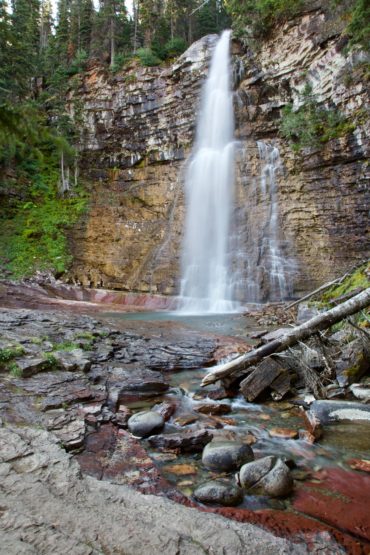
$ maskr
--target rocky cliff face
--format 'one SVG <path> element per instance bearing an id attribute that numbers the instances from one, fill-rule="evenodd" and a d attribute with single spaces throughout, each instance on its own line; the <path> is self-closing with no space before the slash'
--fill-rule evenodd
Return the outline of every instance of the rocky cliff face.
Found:
<path id="1" fill-rule="evenodd" d="M 368 202 L 366 191 L 369 175 L 367 158 L 369 127 L 365 116 L 367 93 L 364 75 L 366 58 L 362 52 L 346 53 L 341 35 L 344 23 L 334 14 L 317 7 L 299 16 L 274 32 L 273 36 L 259 44 L 257 49 L 245 52 L 237 43 L 233 44 L 236 126 L 238 142 L 235 224 L 232 240 L 234 252 L 234 270 L 240 298 L 258 300 L 267 298 L 271 289 L 271 254 L 266 245 L 266 231 L 270 224 L 273 204 L 277 210 L 279 225 L 274 239 L 287 284 L 296 295 L 338 274 L 367 255 L 366 231 Z M 209 36 L 195 44 L 171 67 L 141 68 L 134 64 L 115 77 L 108 76 L 102 69 L 92 68 L 70 90 L 70 109 L 80 123 L 82 141 L 81 162 L 83 176 L 91 188 L 91 205 L 88 213 L 71 232 L 74 263 L 69 276 L 70 280 L 89 286 L 168 294 L 178 293 L 180 249 L 184 209 L 182 172 L 193 141 L 200 89 L 207 70 L 209 58 L 216 36 Z M 355 125 L 352 132 L 329 141 L 318 148 L 306 148 L 298 156 L 279 134 L 282 107 L 289 102 L 299 105 L 302 91 L 308 81 L 318 100 L 348 115 Z M 275 190 L 263 189 L 261 178 L 266 159 L 262 157 L 273 150 L 279 154 L 278 167 L 274 168 Z"/>
<path id="2" fill-rule="evenodd" d="M 82 116 L 82 165 L 83 177 L 91 186 L 91 207 L 85 218 L 73 231 L 71 238 L 74 256 L 71 278 L 84 285 L 138 291 L 149 291 L 170 294 L 177 290 L 180 242 L 184 208 L 181 174 L 184 162 L 191 148 L 199 96 L 211 50 L 218 37 L 211 36 L 193 45 L 172 67 L 141 68 L 136 63 L 116 77 L 110 77 L 101 69 L 94 68 L 85 74 L 70 95 L 72 112 Z"/>

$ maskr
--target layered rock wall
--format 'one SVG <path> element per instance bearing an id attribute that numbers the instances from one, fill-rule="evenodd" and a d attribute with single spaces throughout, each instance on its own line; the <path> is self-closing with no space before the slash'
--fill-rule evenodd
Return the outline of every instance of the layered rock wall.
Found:
<path id="1" fill-rule="evenodd" d="M 277 194 L 279 210 L 279 247 L 282 257 L 291 263 L 286 267 L 296 295 L 341 273 L 368 254 L 366 231 L 368 203 L 367 190 L 368 179 L 369 126 L 367 117 L 366 56 L 357 50 L 347 54 L 341 33 L 345 24 L 337 13 L 327 12 L 318 6 L 288 22 L 255 48 L 245 51 L 238 43 L 233 44 L 236 126 L 238 143 L 235 224 L 232 240 L 234 252 L 234 274 L 240 297 L 246 299 L 251 279 L 255 280 L 260 301 L 269 297 L 269 262 L 263 259 L 263 243 L 270 212 L 269 201 L 260 190 L 261 163 L 256 141 L 278 147 L 282 164 L 277 176 Z M 91 190 L 90 210 L 70 234 L 74 260 L 69 279 L 87 286 L 172 294 L 178 293 L 181 237 L 184 213 L 182 174 L 193 140 L 200 92 L 216 37 L 209 36 L 196 43 L 171 67 L 142 68 L 134 64 L 113 78 L 100 68 L 91 68 L 70 91 L 70 111 L 79 117 L 82 143 L 81 154 L 82 173 Z M 298 108 L 306 83 L 312 85 L 313 93 L 320 102 L 347 115 L 355 124 L 352 132 L 324 143 L 320 148 L 306 148 L 297 156 L 279 133 L 283 105 L 292 102 Z"/>

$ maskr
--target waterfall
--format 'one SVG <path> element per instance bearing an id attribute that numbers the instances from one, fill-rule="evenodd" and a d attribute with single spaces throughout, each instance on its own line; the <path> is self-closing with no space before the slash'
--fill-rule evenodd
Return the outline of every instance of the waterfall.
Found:
<path id="1" fill-rule="evenodd" d="M 295 261 L 286 254 L 287 243 L 282 240 L 279 225 L 279 213 L 277 179 L 283 170 L 279 150 L 275 145 L 260 141 L 256 141 L 261 165 L 259 184 L 260 201 L 266 207 L 265 220 L 260 222 L 261 226 L 261 236 L 258 256 L 261 268 L 259 269 L 260 279 L 267 295 L 268 300 L 282 300 L 290 296 L 292 292 L 292 282 L 295 271 Z M 252 283 L 259 279 L 252 276 Z"/>
<path id="2" fill-rule="evenodd" d="M 208 77 L 204 87 L 199 118 L 197 124 L 197 132 L 195 145 L 189 161 L 185 179 L 186 215 L 182 257 L 181 304 L 179 311 L 189 313 L 220 313 L 234 311 L 237 305 L 232 300 L 233 294 L 230 276 L 229 235 L 234 189 L 234 121 L 232 97 L 229 47 L 231 31 L 224 31 L 215 48 L 212 58 Z"/>

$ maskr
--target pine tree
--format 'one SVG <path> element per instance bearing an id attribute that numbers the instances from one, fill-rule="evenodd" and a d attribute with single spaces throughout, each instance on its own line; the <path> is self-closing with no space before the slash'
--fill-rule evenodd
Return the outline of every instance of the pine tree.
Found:
<path id="1" fill-rule="evenodd" d="M 93 12 L 94 10 L 92 0 L 73 0 L 71 7 L 71 28 L 70 32 L 71 36 L 72 52 L 74 56 L 78 53 L 82 52 L 86 53 L 86 57 L 90 52 L 90 47 L 92 30 L 93 20 Z"/>
<path id="2" fill-rule="evenodd" d="M 0 0 L 0 100 L 2 101 L 8 97 L 11 89 L 10 77 L 11 59 L 11 28 L 10 17 L 7 4 L 5 0 Z"/>
<path id="3" fill-rule="evenodd" d="M 14 93 L 20 98 L 24 97 L 31 89 L 31 79 L 37 75 L 39 58 L 38 55 L 39 51 L 40 37 L 39 33 L 40 25 L 40 5 L 39 0 L 13 0 L 11 22 L 11 64 L 10 73 L 13 83 L 12 88 Z"/>
<path id="4" fill-rule="evenodd" d="M 51 0 L 41 0 L 40 23 L 40 54 L 47 49 L 52 32 L 53 23 L 52 16 L 52 9 Z"/>
<path id="5" fill-rule="evenodd" d="M 71 57 L 71 50 L 73 50 L 71 39 L 71 0 L 59 0 L 57 10 L 57 23 L 54 44 L 54 62 L 57 66 L 66 67 Z"/>

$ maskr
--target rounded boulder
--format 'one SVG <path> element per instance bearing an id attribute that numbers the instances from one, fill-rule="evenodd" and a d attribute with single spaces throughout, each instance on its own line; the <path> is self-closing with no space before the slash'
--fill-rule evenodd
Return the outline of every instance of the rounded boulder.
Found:
<path id="1" fill-rule="evenodd" d="M 194 492 L 194 498 L 201 503 L 210 504 L 216 504 L 226 506 L 235 506 L 240 504 L 243 500 L 244 495 L 242 489 L 232 484 L 219 481 L 210 481 L 197 488 Z"/>
<path id="2" fill-rule="evenodd" d="M 145 438 L 157 433 L 161 431 L 164 425 L 164 419 L 162 415 L 156 412 L 150 411 L 144 411 L 134 414 L 128 421 L 128 429 L 132 434 L 141 438 Z"/>
<path id="3" fill-rule="evenodd" d="M 254 456 L 253 452 L 250 446 L 239 442 L 227 441 L 212 441 L 207 444 L 203 451 L 202 458 L 202 463 L 206 468 L 220 472 L 226 472 L 239 469 L 242 465 L 253 460 Z"/>
<path id="4" fill-rule="evenodd" d="M 239 472 L 236 476 L 237 483 L 246 490 L 252 487 L 264 477 L 272 468 L 276 460 L 276 458 L 272 456 L 268 456 L 248 463 L 242 466 Z"/>
<path id="5" fill-rule="evenodd" d="M 261 486 L 264 490 L 265 494 L 271 497 L 286 497 L 292 492 L 294 483 L 289 469 L 287 465 L 279 458 L 271 470 L 261 481 Z"/>

